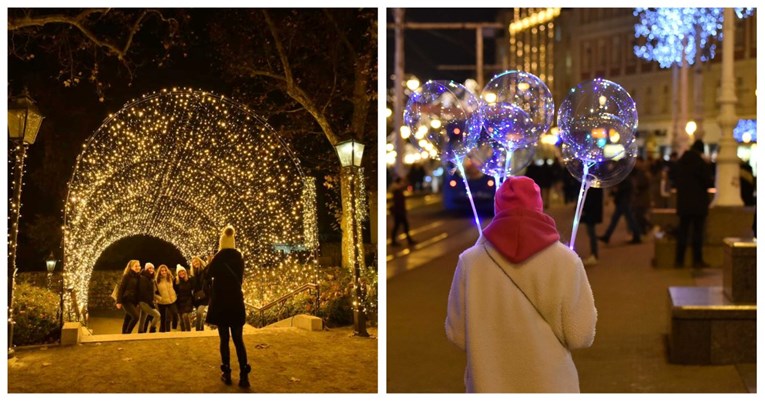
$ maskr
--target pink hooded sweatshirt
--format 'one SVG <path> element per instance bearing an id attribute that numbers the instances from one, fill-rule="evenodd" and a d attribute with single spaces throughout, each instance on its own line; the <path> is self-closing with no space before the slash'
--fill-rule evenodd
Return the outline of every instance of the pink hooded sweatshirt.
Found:
<path id="1" fill-rule="evenodd" d="M 475 245 L 460 255 L 449 295 L 445 328 L 448 339 L 466 352 L 465 387 L 468 392 L 579 392 L 578 376 L 570 351 L 590 346 L 594 340 L 597 315 L 591 290 L 581 259 L 560 241 L 553 219 L 544 214 L 538 186 L 528 177 L 511 177 L 504 182 L 495 196 L 495 216 Z"/>
<path id="2" fill-rule="evenodd" d="M 524 176 L 510 178 L 504 182 L 495 195 L 495 216 L 491 223 L 484 229 L 483 236 L 508 260 L 513 263 L 519 263 L 529 258 L 559 240 L 559 236 L 554 220 L 549 216 L 543 213 L 543 204 L 540 194 L 540 189 L 532 179 Z"/>

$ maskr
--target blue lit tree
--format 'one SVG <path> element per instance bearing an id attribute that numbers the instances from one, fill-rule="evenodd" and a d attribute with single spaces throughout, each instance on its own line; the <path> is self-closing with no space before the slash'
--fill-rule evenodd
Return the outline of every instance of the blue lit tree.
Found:
<path id="1" fill-rule="evenodd" d="M 689 65 L 695 64 L 697 50 L 701 52 L 700 59 L 702 63 L 715 57 L 716 46 L 722 39 L 723 8 L 636 8 L 633 13 L 640 21 L 635 26 L 635 38 L 645 38 L 645 42 L 634 46 L 634 54 L 644 60 L 658 62 L 661 68 L 668 68 L 675 64 L 681 63 L 683 52 Z M 745 18 L 753 14 L 755 8 L 735 8 L 736 13 L 739 18 Z M 686 41 L 684 50 L 682 43 Z"/>

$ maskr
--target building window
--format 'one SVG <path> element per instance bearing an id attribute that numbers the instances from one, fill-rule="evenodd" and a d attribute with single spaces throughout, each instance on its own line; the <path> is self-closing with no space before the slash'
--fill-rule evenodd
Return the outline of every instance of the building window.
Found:
<path id="1" fill-rule="evenodd" d="M 611 57 L 610 66 L 610 75 L 620 75 L 622 68 L 622 56 L 623 52 L 622 47 L 622 41 L 620 36 L 613 36 L 612 39 L 611 49 L 610 53 Z"/>

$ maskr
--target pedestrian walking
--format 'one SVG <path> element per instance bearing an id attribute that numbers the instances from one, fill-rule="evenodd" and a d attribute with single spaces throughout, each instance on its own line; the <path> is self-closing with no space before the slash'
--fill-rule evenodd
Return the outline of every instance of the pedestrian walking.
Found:
<path id="1" fill-rule="evenodd" d="M 714 186 L 708 163 L 703 159 L 704 145 L 702 141 L 696 140 L 690 149 L 683 154 L 675 165 L 675 183 L 677 191 L 677 207 L 676 212 L 680 220 L 677 233 L 677 237 L 675 261 L 675 267 L 679 268 L 684 266 L 687 241 L 690 231 L 693 263 L 693 268 L 704 268 L 710 266 L 702 259 L 702 254 L 704 227 L 710 201 L 708 189 Z"/>
<path id="2" fill-rule="evenodd" d="M 633 182 L 634 190 L 634 195 L 631 200 L 636 224 L 640 231 L 640 233 L 644 235 L 648 233 L 652 227 L 648 216 L 651 206 L 651 180 L 649 171 L 645 161 L 642 157 L 636 157 L 636 163 L 631 178 Z"/>
<path id="3" fill-rule="evenodd" d="M 543 203 L 538 186 L 528 177 L 508 177 L 495 195 L 495 216 L 474 245 L 460 255 L 450 291 L 445 326 L 448 339 L 467 353 L 465 384 L 467 392 L 580 392 L 577 371 L 571 356 L 571 350 L 590 346 L 594 340 L 597 315 L 591 289 L 581 260 L 574 252 L 560 242 L 554 219 L 543 213 Z"/>
<path id="4" fill-rule="evenodd" d="M 200 331 L 204 330 L 205 316 L 209 301 L 209 298 L 211 291 L 209 283 L 206 279 L 206 272 L 205 267 L 206 265 L 200 257 L 194 256 L 191 262 L 191 279 L 193 286 L 193 306 L 195 310 L 195 315 L 194 324 L 196 331 Z"/>
<path id="5" fill-rule="evenodd" d="M 239 364 L 240 374 L 239 387 L 250 387 L 248 375 L 252 367 L 248 364 L 246 350 L 243 340 L 243 328 L 245 321 L 245 308 L 242 290 L 244 271 L 244 263 L 242 253 L 235 248 L 235 229 L 228 224 L 222 231 L 219 241 L 219 250 L 209 263 L 207 267 L 207 278 L 212 281 L 212 291 L 209 309 L 207 313 L 206 322 L 217 327 L 220 340 L 221 370 L 221 380 L 227 384 L 231 384 L 231 375 L 229 341 L 229 337 L 233 340 Z"/>
<path id="6" fill-rule="evenodd" d="M 167 265 L 161 264 L 156 273 L 155 280 L 159 296 L 158 303 L 159 311 L 162 318 L 160 325 L 160 332 L 171 332 L 172 315 L 177 314 L 177 308 L 175 303 L 177 299 L 177 296 L 174 289 L 174 278 Z"/>
<path id="7" fill-rule="evenodd" d="M 180 316 L 181 331 L 191 331 L 190 315 L 194 309 L 193 304 L 193 284 L 190 280 L 185 267 L 178 264 L 176 268 L 176 277 L 174 289 L 177 296 L 177 301 L 176 301 L 178 313 Z"/>
<path id="8" fill-rule="evenodd" d="M 146 333 L 150 321 L 151 325 L 150 333 L 156 332 L 161 320 L 160 314 L 156 307 L 157 289 L 154 279 L 155 274 L 154 265 L 149 262 L 146 263 L 139 279 L 138 296 L 139 306 L 140 310 L 139 333 Z"/>
<path id="9" fill-rule="evenodd" d="M 123 320 L 122 334 L 126 334 L 131 333 L 138 322 L 140 317 L 140 313 L 138 307 L 138 288 L 141 268 L 139 260 L 130 260 L 125 269 L 118 288 L 116 296 L 116 305 L 117 309 L 124 309 L 126 317 L 130 317 L 126 324 Z"/>
<path id="10" fill-rule="evenodd" d="M 585 224 L 590 244 L 590 255 L 582 262 L 586 266 L 596 265 L 599 257 L 598 248 L 598 241 L 596 231 L 596 225 L 602 222 L 603 216 L 603 189 L 593 187 L 588 190 L 582 210 L 582 214 L 580 218 L 580 222 Z"/>
<path id="11" fill-rule="evenodd" d="M 634 193 L 634 183 L 632 179 L 634 174 L 634 169 L 628 177 L 621 181 L 613 192 L 614 204 L 615 204 L 614 211 L 612 215 L 610 223 L 606 231 L 599 239 L 605 243 L 608 244 L 620 218 L 623 216 L 627 222 L 629 230 L 632 234 L 631 244 L 637 244 L 641 243 L 641 231 L 635 219 L 634 214 L 632 209 Z"/>
<path id="12" fill-rule="evenodd" d="M 399 246 L 396 238 L 396 234 L 400 226 L 403 227 L 403 231 L 410 246 L 415 244 L 409 233 L 409 226 L 407 217 L 406 200 L 404 192 L 406 185 L 401 177 L 396 177 L 396 178 L 390 188 L 392 195 L 392 205 L 390 209 L 394 221 L 393 228 L 391 235 L 391 246 Z"/>

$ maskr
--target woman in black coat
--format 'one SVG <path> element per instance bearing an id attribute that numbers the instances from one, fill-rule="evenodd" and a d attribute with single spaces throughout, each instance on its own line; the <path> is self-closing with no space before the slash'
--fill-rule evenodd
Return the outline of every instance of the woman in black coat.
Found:
<path id="1" fill-rule="evenodd" d="M 209 284 L 206 279 L 206 268 L 205 264 L 199 256 L 193 256 L 190 266 L 190 275 L 193 286 L 193 306 L 196 312 L 194 324 L 196 331 L 200 331 L 204 330 L 205 316 L 209 302 L 209 299 L 211 291 Z"/>
<path id="2" fill-rule="evenodd" d="M 174 287 L 177 297 L 176 303 L 179 315 L 180 315 L 181 331 L 191 331 L 190 315 L 193 310 L 193 284 L 189 277 L 185 268 L 178 263 L 176 271 L 176 278 Z"/>
<path id="3" fill-rule="evenodd" d="M 139 321 L 140 313 L 138 302 L 139 281 L 141 268 L 139 260 L 130 260 L 127 265 L 117 291 L 116 300 L 116 307 L 124 310 L 129 319 L 126 326 L 123 322 L 122 334 L 131 333 L 133 329 Z"/>
<path id="4" fill-rule="evenodd" d="M 251 368 L 247 361 L 247 357 L 242 335 L 245 318 L 245 309 L 242 285 L 244 270 L 243 254 L 235 248 L 234 228 L 229 225 L 224 228 L 219 241 L 219 251 L 210 262 L 206 269 L 206 276 L 212 284 L 212 292 L 206 320 L 208 324 L 217 326 L 220 340 L 221 368 L 221 378 L 224 383 L 231 384 L 231 376 L 229 342 L 229 333 L 234 343 L 239 363 L 240 373 L 239 387 L 249 387 L 248 374 Z"/>

